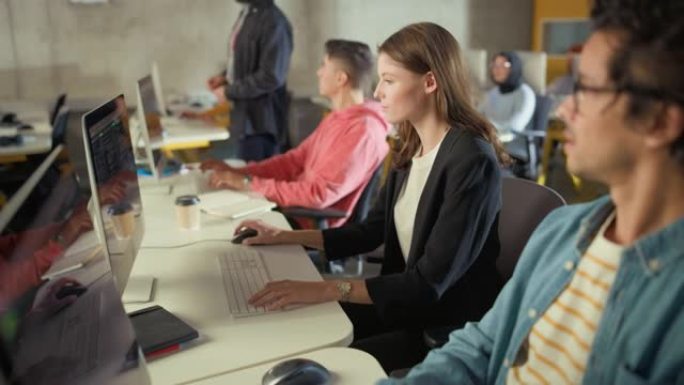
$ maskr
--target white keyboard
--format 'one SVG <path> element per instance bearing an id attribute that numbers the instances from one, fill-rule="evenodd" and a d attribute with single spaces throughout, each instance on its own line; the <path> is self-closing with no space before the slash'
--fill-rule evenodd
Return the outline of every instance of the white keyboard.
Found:
<path id="1" fill-rule="evenodd" d="M 270 279 L 268 272 L 265 267 L 261 254 L 258 251 L 244 247 L 232 247 L 229 251 L 219 257 L 224 286 L 225 291 L 231 313 L 235 317 L 241 317 L 265 313 L 267 310 L 263 307 L 254 307 L 248 304 L 248 299 L 255 293 L 263 288 Z"/>

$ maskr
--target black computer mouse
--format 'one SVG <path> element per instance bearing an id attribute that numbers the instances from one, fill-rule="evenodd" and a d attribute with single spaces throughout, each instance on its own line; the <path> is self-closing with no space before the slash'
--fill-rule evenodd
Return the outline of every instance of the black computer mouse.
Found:
<path id="1" fill-rule="evenodd" d="M 56 299 L 61 299 L 68 296 L 73 295 L 79 296 L 88 290 L 87 288 L 78 284 L 71 283 L 67 283 L 67 284 L 63 286 L 59 289 L 55 295 Z"/>
<path id="2" fill-rule="evenodd" d="M 232 243 L 236 244 L 240 244 L 247 238 L 253 237 L 257 235 L 258 235 L 258 231 L 254 229 L 250 228 L 245 228 L 241 230 L 231 239 Z"/>
<path id="3" fill-rule="evenodd" d="M 33 126 L 29 124 L 23 123 L 21 125 L 20 123 L 17 127 L 18 130 L 32 130 L 33 128 Z"/>
<path id="4" fill-rule="evenodd" d="M 279 363 L 265 373 L 262 379 L 262 385 L 323 385 L 330 384 L 332 380 L 332 376 L 328 370 L 320 364 L 312 360 L 300 358 L 294 358 Z"/>

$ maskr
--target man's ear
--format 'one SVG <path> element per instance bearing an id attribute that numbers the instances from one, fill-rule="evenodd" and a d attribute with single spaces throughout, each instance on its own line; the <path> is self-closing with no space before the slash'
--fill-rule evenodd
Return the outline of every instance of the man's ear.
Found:
<path id="1" fill-rule="evenodd" d="M 438 88 L 436 79 L 433 72 L 429 70 L 424 76 L 424 91 L 426 94 L 430 94 L 435 92 Z"/>
<path id="2" fill-rule="evenodd" d="M 654 148 L 659 147 L 669 147 L 675 142 L 684 136 L 684 108 L 673 104 L 669 104 L 664 106 L 653 120 L 653 125 L 646 135 L 646 144 L 650 147 Z"/>
<path id="3" fill-rule="evenodd" d="M 349 82 L 349 76 L 346 72 L 342 70 L 338 70 L 336 75 L 336 79 L 339 86 L 342 86 Z"/>

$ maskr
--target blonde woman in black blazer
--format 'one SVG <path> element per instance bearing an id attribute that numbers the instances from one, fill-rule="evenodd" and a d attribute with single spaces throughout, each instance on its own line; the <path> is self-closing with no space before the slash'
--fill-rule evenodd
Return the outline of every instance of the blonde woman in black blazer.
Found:
<path id="1" fill-rule="evenodd" d="M 394 154 L 395 164 L 375 206 L 363 223 L 346 225 L 338 229 L 288 231 L 275 228 L 259 221 L 245 221 L 239 227 L 255 228 L 259 235 L 246 239 L 248 244 L 299 244 L 324 250 L 328 259 L 335 259 L 370 251 L 385 243 L 385 255 L 380 276 L 363 280 L 333 280 L 321 282 L 278 281 L 270 283 L 250 300 L 254 305 L 277 309 L 291 304 L 340 301 L 354 325 L 354 346 L 373 354 L 387 371 L 412 365 L 420 361 L 425 353 L 422 337 L 422 328 L 443 325 L 455 325 L 478 319 L 491 305 L 499 289 L 495 260 L 499 250 L 497 226 L 501 198 L 500 163 L 507 160 L 493 128 L 473 107 L 468 89 L 468 77 L 462 63 L 458 43 L 448 31 L 433 23 L 411 24 L 395 33 L 379 47 L 378 72 L 380 81 L 374 95 L 380 100 L 387 119 L 398 126 L 401 148 Z M 417 202 L 408 255 L 402 252 L 394 213 L 395 205 L 410 175 L 412 162 L 431 151 L 437 151 Z"/>

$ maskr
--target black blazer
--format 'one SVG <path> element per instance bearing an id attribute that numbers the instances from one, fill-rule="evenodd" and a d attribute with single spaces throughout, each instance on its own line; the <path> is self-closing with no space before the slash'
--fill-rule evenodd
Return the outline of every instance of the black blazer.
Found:
<path id="1" fill-rule="evenodd" d="M 238 138 L 259 134 L 269 134 L 281 141 L 286 133 L 286 114 L 287 102 L 286 81 L 293 45 L 292 28 L 287 18 L 272 0 L 252 0 L 250 4 L 250 9 L 235 40 L 234 59 L 234 81 L 225 88 L 225 96 L 233 102 L 231 113 L 231 136 Z"/>
<path id="2" fill-rule="evenodd" d="M 414 225 L 410 254 L 406 263 L 401 251 L 395 228 L 393 208 L 410 169 L 391 171 L 376 204 L 363 223 L 349 224 L 339 228 L 325 230 L 323 234 L 326 256 L 331 260 L 370 251 L 385 243 L 385 251 L 381 275 L 366 280 L 367 289 L 380 316 L 388 325 L 420 328 L 430 326 L 461 324 L 470 320 L 478 320 L 491 306 L 501 286 L 495 264 L 499 252 L 498 219 L 501 203 L 501 175 L 494 149 L 488 142 L 461 128 L 451 128 L 442 142 L 420 198 Z"/>

